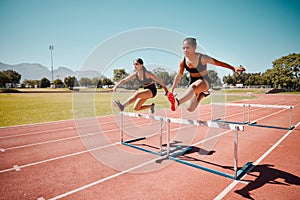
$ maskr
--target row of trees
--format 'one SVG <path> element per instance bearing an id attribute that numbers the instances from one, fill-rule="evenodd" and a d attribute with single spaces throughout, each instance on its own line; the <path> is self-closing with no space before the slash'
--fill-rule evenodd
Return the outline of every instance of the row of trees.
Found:
<path id="1" fill-rule="evenodd" d="M 64 78 L 64 82 L 60 79 L 56 79 L 53 83 L 55 87 L 65 87 L 72 88 L 77 86 L 88 87 L 102 87 L 106 85 L 112 85 L 114 84 L 110 79 L 106 78 L 101 79 L 99 78 L 95 78 L 91 79 L 87 78 L 82 78 L 78 81 L 75 76 L 69 76 Z M 13 70 L 6 70 L 0 72 L 0 87 L 4 88 L 7 87 L 16 87 L 20 84 L 20 80 L 22 76 L 22 75 L 17 72 Z M 25 88 L 25 87 L 36 88 L 34 87 L 42 88 L 46 88 L 51 86 L 51 84 L 50 80 L 44 77 L 40 80 L 27 80 L 27 79 L 23 81 L 20 87 Z"/>
<path id="2" fill-rule="evenodd" d="M 82 78 L 78 81 L 75 76 L 69 76 L 64 78 L 64 81 L 63 81 L 59 79 L 54 80 L 54 83 L 53 83 L 56 88 L 60 88 L 65 87 L 72 89 L 72 88 L 80 86 L 81 87 L 95 87 L 100 88 L 106 85 L 109 86 L 109 85 L 113 85 L 113 83 L 110 79 L 106 78 L 102 79 L 96 78 L 91 79 L 87 78 Z M 40 80 L 26 80 L 22 83 L 22 87 L 33 87 L 46 88 L 51 86 L 51 82 L 47 78 L 43 78 Z"/>
<path id="3" fill-rule="evenodd" d="M 223 82 L 228 85 L 242 84 L 247 86 L 256 85 L 269 85 L 275 88 L 288 88 L 298 90 L 300 90 L 300 54 L 293 53 L 275 60 L 271 69 L 267 69 L 264 73 L 246 73 L 229 75 L 223 77 Z M 53 82 L 56 87 L 64 87 L 73 88 L 74 86 L 91 87 L 100 87 L 112 85 L 116 82 L 119 82 L 123 78 L 129 75 L 124 69 L 115 69 L 113 80 L 106 78 L 101 79 L 97 78 L 90 79 L 88 78 L 82 78 L 78 81 L 74 76 L 65 77 L 64 81 L 58 79 Z M 18 72 L 11 70 L 8 70 L 0 72 L 0 87 L 6 87 L 8 83 L 14 85 L 20 83 L 21 76 Z M 167 85 L 171 85 L 175 77 L 176 73 L 170 73 L 162 68 L 156 68 L 152 72 Z M 43 78 L 40 80 L 25 80 L 22 85 L 24 86 L 35 87 L 35 86 L 43 88 L 50 87 L 50 82 L 47 78 Z M 209 70 L 207 75 L 211 78 L 212 86 L 219 86 L 222 84 L 221 80 L 218 76 L 217 72 Z M 140 86 L 137 80 L 133 80 L 124 85 L 124 87 L 129 88 L 138 88 Z M 186 86 L 188 83 L 188 77 L 186 72 L 178 86 Z"/>
<path id="4" fill-rule="evenodd" d="M 238 75 L 235 74 L 226 76 L 223 77 L 223 82 L 229 85 L 243 84 L 246 85 L 269 85 L 275 88 L 287 88 L 296 90 L 300 90 L 300 54 L 294 54 L 289 54 L 288 56 L 284 56 L 276 60 L 272 63 L 273 65 L 272 69 L 268 69 L 262 73 L 245 73 Z"/>

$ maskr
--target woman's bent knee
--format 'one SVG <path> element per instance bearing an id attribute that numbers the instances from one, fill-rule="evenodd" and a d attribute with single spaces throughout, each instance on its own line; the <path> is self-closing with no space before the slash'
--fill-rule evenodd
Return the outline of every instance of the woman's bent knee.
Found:
<path id="1" fill-rule="evenodd" d="M 136 111 L 139 111 L 141 108 L 141 106 L 138 106 L 136 105 L 132 108 Z"/>
<path id="2" fill-rule="evenodd" d="M 187 110 L 187 111 L 191 112 L 196 111 L 194 110 L 198 107 L 190 107 L 186 108 Z"/>

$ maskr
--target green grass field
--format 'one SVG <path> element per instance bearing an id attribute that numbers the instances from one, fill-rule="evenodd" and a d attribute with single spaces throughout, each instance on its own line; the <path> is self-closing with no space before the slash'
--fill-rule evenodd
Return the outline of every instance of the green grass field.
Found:
<path id="1" fill-rule="evenodd" d="M 0 93 L 0 127 L 36 123 L 54 121 L 72 119 L 74 118 L 74 114 L 73 110 L 77 107 L 72 105 L 79 99 L 74 100 L 75 96 L 71 93 Z M 101 93 L 97 91 L 97 93 L 88 94 L 82 97 L 88 101 L 83 101 L 79 106 L 81 111 L 83 112 L 90 107 L 93 116 L 99 116 L 115 114 L 118 112 L 112 105 L 112 99 L 116 99 L 116 96 L 112 96 L 112 93 Z M 166 97 L 159 93 L 154 99 L 148 100 L 149 103 L 156 103 L 158 109 L 169 109 L 169 103 Z M 249 96 L 242 94 L 237 95 L 227 95 L 227 102 L 245 99 L 249 99 L 256 98 L 253 96 Z M 200 104 L 205 104 L 210 103 L 212 97 L 214 102 L 219 101 L 224 101 L 224 96 L 220 95 L 219 97 L 212 95 L 209 97 L 204 99 Z M 118 94 L 117 98 L 122 101 L 129 97 L 133 90 L 130 93 Z M 82 117 L 86 117 L 91 116 L 91 112 L 87 115 L 82 115 Z M 132 106 L 127 109 L 132 112 Z"/>

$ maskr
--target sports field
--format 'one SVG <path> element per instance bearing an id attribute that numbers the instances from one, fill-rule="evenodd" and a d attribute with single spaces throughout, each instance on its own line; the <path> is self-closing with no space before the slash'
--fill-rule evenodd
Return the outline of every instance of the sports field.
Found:
<path id="1" fill-rule="evenodd" d="M 0 93 L 0 103 L 1 107 L 0 114 L 0 127 L 45 122 L 64 120 L 73 119 L 73 106 L 72 108 L 73 93 L 68 91 L 64 92 L 66 90 L 55 90 L 55 93 L 51 93 L 54 89 L 46 90 L 33 90 L 22 90 L 27 93 Z M 100 90 L 94 94 L 96 115 L 99 116 L 112 115 L 112 93 L 104 92 Z M 164 108 L 168 108 L 169 104 L 166 98 L 164 96 L 160 94 L 152 101 L 164 107 Z M 246 96 L 244 93 L 239 95 L 229 95 L 227 100 L 230 101 L 255 98 L 254 96 Z M 211 102 L 211 98 L 206 98 L 201 104 L 206 104 Z M 133 91 L 129 91 L 131 94 Z"/>

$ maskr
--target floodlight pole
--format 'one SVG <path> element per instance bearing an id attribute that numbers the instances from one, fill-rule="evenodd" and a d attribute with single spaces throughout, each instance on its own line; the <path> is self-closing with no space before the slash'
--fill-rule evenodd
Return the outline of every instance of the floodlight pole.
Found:
<path id="1" fill-rule="evenodd" d="M 54 45 L 50 45 L 49 48 L 49 49 L 51 53 L 51 66 L 52 80 L 52 85 L 54 83 L 53 74 L 53 55 Z"/>

